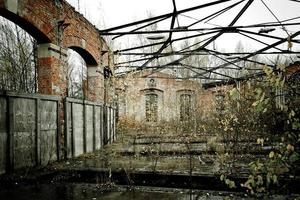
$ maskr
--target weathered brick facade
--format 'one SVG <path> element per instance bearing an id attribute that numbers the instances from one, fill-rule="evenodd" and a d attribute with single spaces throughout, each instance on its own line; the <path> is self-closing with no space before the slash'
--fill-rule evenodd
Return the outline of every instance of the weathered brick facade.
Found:
<path id="1" fill-rule="evenodd" d="M 107 58 L 110 53 L 109 48 L 98 32 L 97 28 L 93 25 L 64 0 L 0 0 L 0 15 L 14 22 L 23 28 L 37 40 L 38 44 L 38 77 L 39 93 L 46 94 L 52 94 L 59 95 L 63 97 L 67 96 L 67 74 L 66 49 L 70 48 L 78 52 L 84 59 L 88 67 L 88 79 L 85 90 L 86 96 L 88 100 L 97 101 L 103 101 L 104 97 L 103 86 L 104 86 L 103 67 L 108 66 L 112 72 L 113 70 L 112 64 Z M 102 51 L 108 52 L 103 55 Z"/>
<path id="2" fill-rule="evenodd" d="M 93 25 L 64 0 L 0 0 L 0 15 L 10 20 L 18 25 L 28 32 L 31 36 L 35 38 L 38 44 L 37 49 L 38 93 L 43 94 L 60 96 L 61 100 L 59 103 L 59 126 L 58 131 L 61 136 L 61 144 L 64 144 L 65 130 L 65 120 L 66 116 L 64 112 L 64 101 L 67 96 L 68 86 L 68 75 L 67 48 L 73 49 L 82 56 L 86 63 L 88 69 L 87 80 L 84 86 L 85 99 L 95 102 L 107 103 L 112 98 L 114 90 L 110 88 L 107 91 L 104 86 L 112 82 L 110 78 L 104 79 L 104 68 L 108 69 L 112 75 L 114 69 L 112 60 L 113 58 L 112 53 L 108 46 L 100 35 L 96 27 Z"/>
<path id="3" fill-rule="evenodd" d="M 146 115 L 146 98 L 147 94 L 153 94 L 157 95 L 157 122 L 180 120 L 180 95 L 186 95 L 190 96 L 190 109 L 191 114 L 199 111 L 199 107 L 201 104 L 201 95 L 203 91 L 200 83 L 195 81 L 176 79 L 171 75 L 160 72 L 142 71 L 144 72 L 137 72 L 136 74 L 118 77 L 116 81 L 116 92 L 118 96 L 119 108 L 119 117 L 128 117 L 137 121 L 143 122 L 147 122 Z"/>
<path id="4" fill-rule="evenodd" d="M 141 72 L 138 72 L 134 74 L 121 76 L 116 78 L 116 92 L 118 100 L 118 113 L 120 118 L 127 118 L 138 122 L 147 123 L 146 110 L 146 94 L 157 94 L 158 98 L 157 105 L 158 117 L 156 124 L 167 122 L 178 122 L 182 121 L 181 116 L 181 106 L 180 95 L 191 95 L 191 114 L 190 119 L 199 121 L 205 121 L 213 117 L 214 113 L 218 112 L 217 98 L 220 96 L 228 99 L 227 93 L 236 85 L 234 84 L 209 84 L 204 86 L 197 81 L 186 80 L 182 79 L 177 79 L 171 75 L 159 72 L 152 73 L 151 71 L 145 71 Z M 151 83 L 151 79 L 155 80 Z"/>

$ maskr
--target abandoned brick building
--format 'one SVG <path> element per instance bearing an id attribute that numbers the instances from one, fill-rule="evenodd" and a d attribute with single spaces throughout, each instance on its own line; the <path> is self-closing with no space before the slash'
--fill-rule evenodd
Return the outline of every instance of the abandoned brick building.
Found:
<path id="1" fill-rule="evenodd" d="M 115 113 L 112 103 L 114 92 L 114 87 L 110 78 L 114 71 L 113 56 L 109 47 L 101 36 L 98 29 L 93 25 L 64 0 L 45 0 L 41 1 L 21 0 L 0 0 L 0 15 L 18 25 L 31 35 L 37 41 L 37 76 L 38 94 L 19 94 L 8 91 L 0 92 L 0 174 L 20 168 L 44 165 L 68 157 L 72 157 L 99 149 L 106 143 L 110 142 L 114 139 Z M 87 79 L 84 85 L 85 100 L 72 99 L 68 97 L 68 72 L 67 49 L 75 50 L 84 60 L 87 66 Z"/>
<path id="2" fill-rule="evenodd" d="M 127 75 L 121 75 L 116 78 L 116 94 L 118 105 L 118 115 L 120 118 L 125 117 L 138 122 L 155 123 L 177 121 L 187 121 L 191 118 L 195 117 L 195 115 L 205 118 L 214 105 L 217 92 L 225 88 L 214 88 L 204 89 L 199 81 L 176 78 L 174 75 L 163 71 L 144 70 Z"/>
<path id="3" fill-rule="evenodd" d="M 187 121 L 191 118 L 197 117 L 202 120 L 208 119 L 214 113 L 220 112 L 224 109 L 222 103 L 231 89 L 236 87 L 242 94 L 247 88 L 245 82 L 250 79 L 246 78 L 234 81 L 213 82 L 202 84 L 198 81 L 177 78 L 168 72 L 160 71 L 145 70 L 126 75 L 121 75 L 116 77 L 116 97 L 118 117 L 121 118 L 127 118 L 138 122 L 147 123 L 155 123 L 176 121 L 180 122 Z M 289 75 L 289 80 L 296 84 L 297 80 L 299 80 L 299 61 L 287 66 L 286 71 Z M 276 100 L 277 103 L 284 101 L 284 96 L 279 96 Z M 294 85 L 295 89 L 297 89 L 298 85 Z M 278 95 L 280 91 L 277 91 Z"/>
<path id="4" fill-rule="evenodd" d="M 187 80 L 177 79 L 171 75 L 161 71 L 153 72 L 150 70 L 144 70 L 133 74 L 117 77 L 116 91 L 118 102 L 118 111 L 119 117 L 127 117 L 140 122 L 158 122 L 175 120 L 179 120 L 181 121 L 186 120 L 191 117 L 192 113 L 199 105 L 200 90 L 201 88 L 199 82 Z"/>

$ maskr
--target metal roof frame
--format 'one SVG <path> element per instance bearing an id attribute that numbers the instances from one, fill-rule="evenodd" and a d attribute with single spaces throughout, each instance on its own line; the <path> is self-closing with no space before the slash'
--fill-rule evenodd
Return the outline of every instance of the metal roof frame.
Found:
<path id="1" fill-rule="evenodd" d="M 299 36 L 300 32 L 300 21 L 294 22 L 296 20 L 300 20 L 300 16 L 296 16 L 291 18 L 280 21 L 278 19 L 266 4 L 261 0 L 271 14 L 276 18 L 276 22 L 268 22 L 246 25 L 235 25 L 238 20 L 242 17 L 246 10 L 250 7 L 254 0 L 218 0 L 181 10 L 177 10 L 176 0 L 172 0 L 173 6 L 173 12 L 153 17 L 99 31 L 100 36 L 115 36 L 111 39 L 133 35 L 167 34 L 167 39 L 163 41 L 150 43 L 118 50 L 114 50 L 114 54 L 120 56 L 129 56 L 140 57 L 115 63 L 116 68 L 129 68 L 128 72 L 135 70 L 172 68 L 173 65 L 191 70 L 196 75 L 190 78 L 197 78 L 206 80 L 211 78 L 211 80 L 221 79 L 234 80 L 242 77 L 235 77 L 219 72 L 220 69 L 225 70 L 243 70 L 248 68 L 238 64 L 242 62 L 251 63 L 255 63 L 259 65 L 266 65 L 266 63 L 261 61 L 250 59 L 255 56 L 260 55 L 295 55 L 300 54 L 300 51 L 293 51 L 290 49 L 282 49 L 277 46 L 288 41 L 288 43 L 300 44 Z M 209 45 L 214 42 L 223 35 L 229 33 L 237 34 L 265 46 L 257 50 L 244 52 L 223 52 L 208 48 Z M 217 5 L 233 2 L 232 3 L 184 27 L 175 27 L 176 20 L 178 20 L 178 16 L 181 15 L 188 17 L 185 13 Z M 220 16 L 238 5 L 242 7 L 227 26 L 207 28 L 189 28 L 201 22 L 207 22 L 215 18 Z M 204 55 L 214 57 L 223 62 L 221 64 L 208 68 L 200 66 L 192 66 L 183 62 L 188 58 L 194 56 L 202 56 Z M 182 49 L 169 52 L 163 52 L 174 43 L 194 38 L 203 37 L 207 37 L 199 42 L 190 45 Z M 169 30 L 142 30 L 150 26 L 166 20 L 171 20 Z M 174 56 L 173 60 L 167 63 L 160 65 L 153 65 L 151 61 L 170 56 Z M 268 34 L 276 28 L 281 27 L 287 34 L 286 38 Z M 174 33 L 195 33 L 197 34 L 174 38 Z M 139 50 L 154 47 L 160 47 L 154 52 L 142 52 Z M 293 33 L 287 31 L 286 27 L 295 27 L 299 30 Z M 128 31 L 119 31 L 130 27 L 135 27 Z M 219 78 L 211 77 L 212 74 L 218 75 Z M 272 43 L 264 41 L 268 39 L 273 41 Z M 258 32 L 252 30 L 260 28 Z M 262 69 L 253 69 L 257 71 Z M 275 67 L 273 64 L 269 66 Z"/>

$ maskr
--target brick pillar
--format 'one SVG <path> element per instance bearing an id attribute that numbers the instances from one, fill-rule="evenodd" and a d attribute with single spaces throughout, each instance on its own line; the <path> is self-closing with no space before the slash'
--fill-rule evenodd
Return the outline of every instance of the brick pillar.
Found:
<path id="1" fill-rule="evenodd" d="M 87 66 L 87 71 L 88 69 L 87 76 L 87 83 L 86 96 L 88 100 L 93 101 L 100 102 L 98 101 L 103 101 L 103 79 L 103 75 L 101 70 L 99 66 Z"/>
<path id="2" fill-rule="evenodd" d="M 67 91 L 68 81 L 67 77 L 68 73 L 67 56 L 67 52 L 64 48 L 60 48 L 59 46 L 49 43 L 43 44 L 38 45 L 38 63 L 37 61 L 38 67 L 38 92 L 42 94 L 53 95 L 58 95 L 63 97 L 67 97 Z"/>
<path id="3" fill-rule="evenodd" d="M 65 113 L 64 104 L 64 100 L 67 95 L 68 77 L 67 51 L 65 49 L 51 43 L 42 44 L 38 45 L 37 67 L 38 79 L 38 93 L 42 94 L 51 95 L 56 95 L 61 97 L 61 99 L 58 110 L 58 120 L 59 124 L 58 131 L 59 159 L 62 159 L 64 154 L 62 151 L 64 144 L 64 132 L 65 118 L 64 111 Z"/>

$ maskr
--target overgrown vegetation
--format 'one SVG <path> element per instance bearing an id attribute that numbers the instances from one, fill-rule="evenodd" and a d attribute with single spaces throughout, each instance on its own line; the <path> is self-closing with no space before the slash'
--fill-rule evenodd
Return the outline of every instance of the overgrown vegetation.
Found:
<path id="1" fill-rule="evenodd" d="M 288 80 L 291 75 L 286 71 L 285 67 L 280 66 L 275 69 L 265 66 L 264 68 L 265 76 L 258 79 L 245 82 L 243 88 L 235 88 L 228 92 L 228 98 L 225 103 L 225 108 L 222 113 L 217 115 L 211 124 L 207 124 L 208 130 L 217 132 L 221 136 L 225 148 L 223 154 L 231 157 L 226 161 L 232 163 L 237 155 L 241 154 L 242 151 L 248 152 L 254 150 L 263 153 L 263 149 L 258 149 L 257 144 L 270 150 L 267 157 L 258 158 L 248 164 L 249 170 L 248 180 L 240 185 L 246 188 L 246 191 L 255 196 L 267 195 L 271 193 L 273 186 L 280 187 L 280 183 L 279 179 L 288 173 L 290 177 L 294 177 L 294 173 L 298 166 L 299 154 L 299 133 L 300 128 L 299 117 L 299 106 L 290 95 L 296 87 Z M 226 165 L 229 167 L 222 172 L 220 179 L 231 188 L 236 187 L 236 183 L 226 177 L 232 172 L 233 165 Z M 241 146 L 244 140 L 246 143 L 246 147 Z M 253 140 L 256 140 L 257 145 L 253 145 Z"/>
<path id="2" fill-rule="evenodd" d="M 251 195 L 258 197 L 271 195 L 275 188 L 280 188 L 285 186 L 279 181 L 283 178 L 287 176 L 291 178 L 295 177 L 296 170 L 299 169 L 299 134 L 300 132 L 298 95 L 299 86 L 297 82 L 298 78 L 282 65 L 275 69 L 265 65 L 264 70 L 265 75 L 260 77 L 242 82 L 239 87 L 230 87 L 220 92 L 221 98 L 216 99 L 210 118 L 203 119 L 202 113 L 193 114 L 188 121 L 182 122 L 177 121 L 156 123 L 152 126 L 146 123 L 140 123 L 132 119 L 126 118 L 121 118 L 119 122 L 119 129 L 118 133 L 140 135 L 144 134 L 165 135 L 172 135 L 181 141 L 187 148 L 187 160 L 191 161 L 191 143 L 202 138 L 202 140 L 205 133 L 207 139 L 206 148 L 207 152 L 215 156 L 221 181 L 225 183 L 229 188 L 243 187 Z M 240 184 L 230 179 L 231 176 L 239 172 L 248 173 L 249 175 L 246 181 Z M 159 154 L 153 149 L 147 150 L 153 153 L 153 170 L 155 171 Z M 195 163 L 190 165 L 190 175 L 192 173 Z"/>

